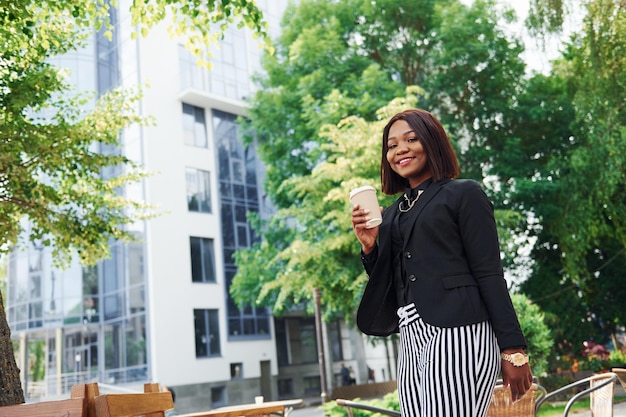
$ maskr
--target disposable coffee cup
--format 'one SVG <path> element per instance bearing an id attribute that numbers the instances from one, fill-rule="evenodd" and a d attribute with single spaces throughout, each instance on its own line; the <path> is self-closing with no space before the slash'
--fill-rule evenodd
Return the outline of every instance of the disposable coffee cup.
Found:
<path id="1" fill-rule="evenodd" d="M 264 401 L 264 397 L 262 396 L 255 396 L 255 403 L 258 404 L 262 404 Z"/>
<path id="2" fill-rule="evenodd" d="M 352 204 L 358 204 L 360 208 L 369 210 L 369 214 L 370 220 L 367 221 L 366 226 L 368 228 L 372 228 L 377 226 L 382 223 L 382 218 L 376 194 L 375 188 L 371 186 L 362 186 L 351 191 L 349 197 Z"/>

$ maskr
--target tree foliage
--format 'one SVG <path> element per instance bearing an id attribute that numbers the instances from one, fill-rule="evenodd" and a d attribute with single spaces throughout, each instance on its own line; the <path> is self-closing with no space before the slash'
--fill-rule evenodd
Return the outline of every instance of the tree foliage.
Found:
<path id="1" fill-rule="evenodd" d="M 584 26 L 584 33 L 579 39 L 575 39 L 563 62 L 566 70 L 570 71 L 574 89 L 573 100 L 576 111 L 574 124 L 576 145 L 567 161 L 564 188 L 575 191 L 569 195 L 569 203 L 565 208 L 567 215 L 556 226 L 562 240 L 566 271 L 576 278 L 594 270 L 599 265 L 588 265 L 585 259 L 589 252 L 602 247 L 601 242 L 610 239 L 626 245 L 626 208 L 624 196 L 626 180 L 626 109 L 624 101 L 626 94 L 626 75 L 623 70 L 626 60 L 626 10 L 620 1 L 594 1 L 588 3 Z"/>
<path id="2" fill-rule="evenodd" d="M 482 167 L 487 161 L 481 149 L 497 140 L 506 130 L 506 114 L 523 78 L 524 66 L 519 56 L 522 47 L 519 41 L 505 36 L 499 24 L 500 20 L 513 18 L 509 12 L 497 13 L 493 1 L 479 0 L 468 7 L 457 0 L 426 0 L 410 3 L 398 0 L 371 1 L 361 0 L 304 0 L 290 6 L 284 15 L 281 36 L 275 41 L 276 53 L 264 59 L 265 75 L 258 78 L 261 88 L 251 101 L 250 120 L 255 132 L 265 139 L 260 148 L 261 157 L 268 164 L 266 190 L 280 208 L 295 203 L 285 196 L 284 179 L 308 174 L 325 156 L 320 146 L 324 139 L 318 136 L 318 129 L 325 123 L 336 123 L 352 114 L 368 120 L 375 120 L 377 110 L 395 97 L 402 96 L 405 86 L 418 85 L 428 92 L 421 104 L 438 115 L 462 149 L 472 147 L 474 152 L 461 154 L 465 176 L 482 178 Z"/>
<path id="3" fill-rule="evenodd" d="M 149 211 L 143 203 L 129 200 L 117 192 L 123 185 L 138 181 L 146 175 L 132 161 L 118 153 L 101 153 L 101 147 L 120 145 L 120 131 L 129 125 L 146 121 L 134 114 L 134 103 L 139 97 L 137 91 L 112 91 L 96 101 L 92 111 L 84 110 L 91 101 L 88 95 L 74 95 L 61 71 L 48 62 L 49 58 L 76 48 L 84 42 L 87 31 L 77 31 L 72 21 L 59 18 L 54 10 L 39 9 L 37 5 L 30 5 L 20 15 L 5 13 L 0 37 L 7 40 L 2 45 L 2 66 L 0 70 L 0 141 L 3 151 L 0 157 L 0 249 L 7 252 L 23 233 L 25 241 L 38 241 L 52 247 L 57 263 L 64 266 L 77 251 L 84 263 L 92 263 L 108 255 L 109 239 L 128 239 L 132 235 L 122 227 L 143 218 Z M 120 174 L 103 176 L 103 169 L 118 167 Z"/>
<path id="4" fill-rule="evenodd" d="M 624 326 L 626 315 L 620 300 L 626 295 L 620 272 L 625 265 L 626 242 L 624 185 L 625 181 L 626 114 L 624 107 L 626 79 L 622 69 L 626 62 L 623 52 L 626 48 L 625 10 L 619 1 L 586 1 L 583 32 L 573 35 L 549 76 L 537 76 L 532 79 L 522 100 L 529 123 L 527 131 L 518 131 L 511 140 L 520 145 L 518 156 L 513 154 L 510 165 L 525 171 L 515 174 L 501 166 L 500 171 L 517 175 L 510 202 L 514 208 L 524 207 L 534 214 L 537 221 L 530 233 L 538 238 L 532 256 L 535 263 L 532 274 L 521 288 L 550 314 L 557 331 L 557 348 L 561 354 L 580 354 L 584 340 L 606 343 L 612 334 Z"/>
<path id="5" fill-rule="evenodd" d="M 262 11 L 257 7 L 255 1 L 247 0 L 142 0 L 133 2 L 130 8 L 132 18 L 131 23 L 141 35 L 145 36 L 154 25 L 163 20 L 170 19 L 168 30 L 171 36 L 178 38 L 182 37 L 186 38 L 185 45 L 198 59 L 199 63 L 211 68 L 210 58 L 213 56 L 208 47 L 218 43 L 222 39 L 227 28 L 235 22 L 238 29 L 246 27 L 251 29 L 254 38 L 260 39 L 267 50 L 270 54 L 273 50 L 267 34 L 268 25 L 263 19 Z M 97 0 L 102 3 L 105 11 L 108 4 L 103 0 Z"/>
<path id="6" fill-rule="evenodd" d="M 198 59 L 200 63 L 210 67 L 211 53 L 208 46 L 216 44 L 222 39 L 227 28 L 234 23 L 240 29 L 247 27 L 270 53 L 272 48 L 267 32 L 268 26 L 261 11 L 253 0 L 135 0 L 131 2 L 116 0 L 48 0 L 37 12 L 39 17 L 44 17 L 53 20 L 65 20 L 75 24 L 75 29 L 81 28 L 85 30 L 103 30 L 110 39 L 114 30 L 110 20 L 111 8 L 118 8 L 120 3 L 128 7 L 131 17 L 130 24 L 133 29 L 133 36 L 146 36 L 153 27 L 161 22 L 169 21 L 168 31 L 172 37 L 185 38 L 185 45 Z M 33 28 L 41 22 L 31 18 L 23 19 L 33 2 L 29 0 L 0 0 L 0 13 L 7 19 L 16 22 L 21 20 L 23 32 L 39 33 Z M 33 42 L 33 46 L 47 48 L 49 40 L 45 37 L 37 37 Z M 61 47 L 69 46 L 61 40 Z"/>

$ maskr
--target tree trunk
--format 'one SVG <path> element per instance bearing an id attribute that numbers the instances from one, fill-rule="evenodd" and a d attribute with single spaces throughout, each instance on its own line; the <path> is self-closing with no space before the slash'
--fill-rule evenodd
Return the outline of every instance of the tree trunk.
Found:
<path id="1" fill-rule="evenodd" d="M 1 293 L 0 294 L 0 406 L 12 405 L 17 404 L 24 403 L 24 395 L 20 379 L 20 371 L 16 364 L 10 335 L 10 331 L 7 320 Z"/>

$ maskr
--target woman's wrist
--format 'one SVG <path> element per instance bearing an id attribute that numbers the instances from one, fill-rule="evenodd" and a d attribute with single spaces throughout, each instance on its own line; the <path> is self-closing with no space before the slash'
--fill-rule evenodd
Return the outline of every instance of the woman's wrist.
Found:
<path id="1" fill-rule="evenodd" d="M 374 250 L 374 246 L 369 247 L 363 246 L 362 247 L 362 254 L 364 255 L 368 255 Z"/>
<path id="2" fill-rule="evenodd" d="M 512 347 L 506 348 L 501 350 L 501 353 L 509 353 L 507 354 L 516 353 L 526 353 L 526 348 L 522 346 L 515 346 L 517 347 Z"/>

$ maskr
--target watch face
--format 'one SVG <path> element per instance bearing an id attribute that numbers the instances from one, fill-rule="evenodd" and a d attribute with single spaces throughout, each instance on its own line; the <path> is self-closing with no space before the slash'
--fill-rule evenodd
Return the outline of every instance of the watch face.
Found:
<path id="1" fill-rule="evenodd" d="M 519 366 L 521 366 L 525 364 L 526 362 L 526 356 L 520 353 L 515 353 L 511 355 L 512 360 L 514 365 Z"/>

